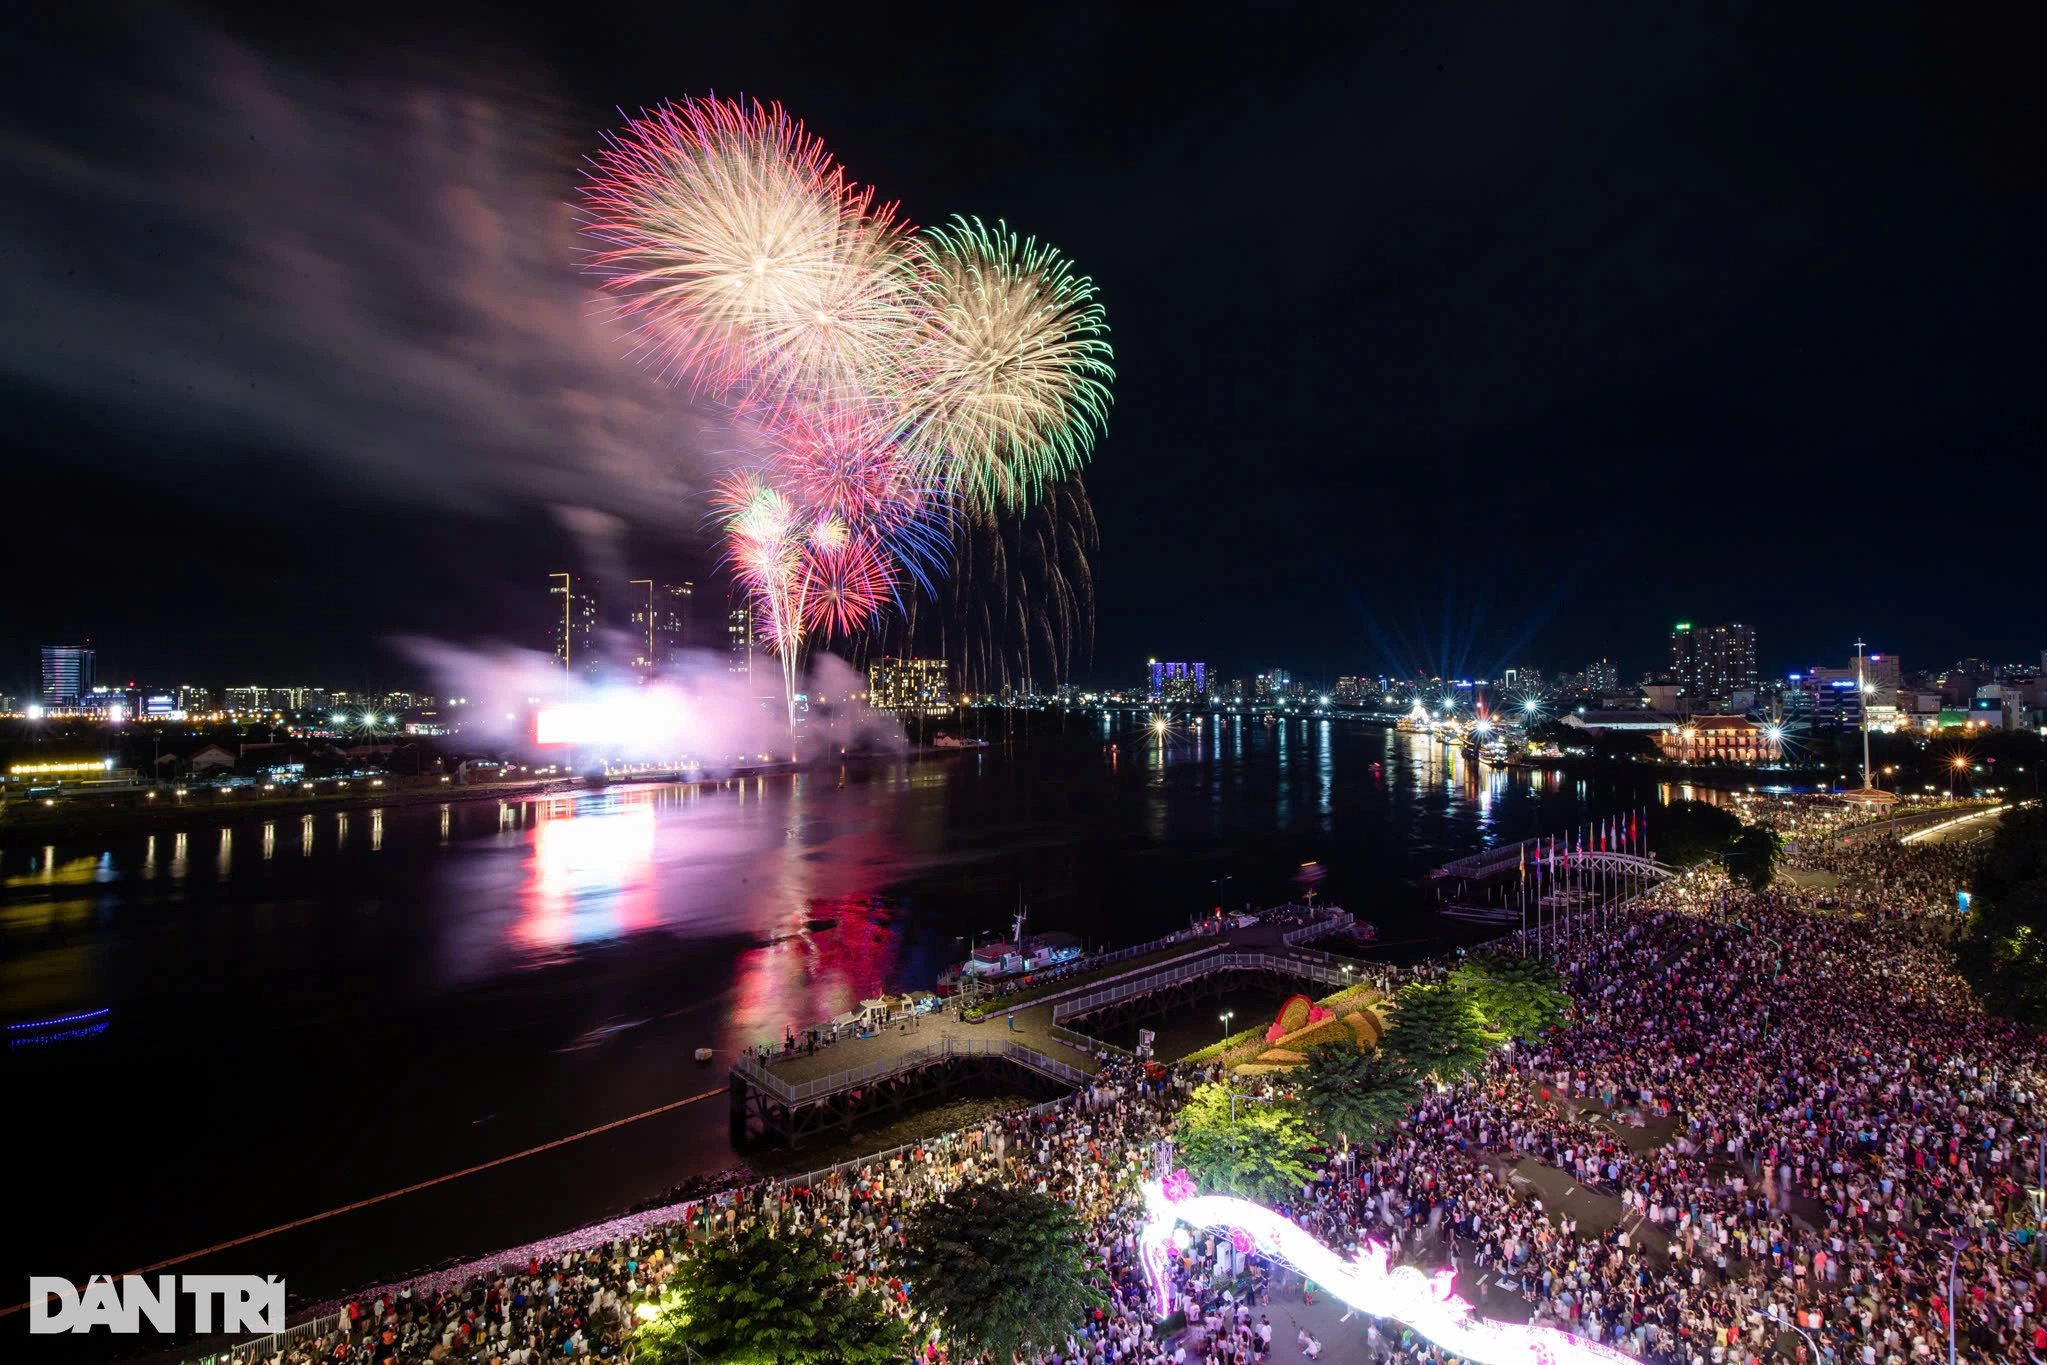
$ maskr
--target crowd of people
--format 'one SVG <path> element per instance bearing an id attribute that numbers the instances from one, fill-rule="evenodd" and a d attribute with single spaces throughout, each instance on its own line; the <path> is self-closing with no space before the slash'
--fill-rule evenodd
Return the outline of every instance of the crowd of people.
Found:
<path id="1" fill-rule="evenodd" d="M 1874 840 L 1833 858 L 1845 885 L 1829 897 L 1793 889 L 1751 895 L 1706 872 L 1663 885 L 1575 937 L 1547 941 L 1576 1005 L 1571 1022 L 1548 1038 L 1496 1053 L 1480 1073 L 1445 1089 L 1425 1088 L 1397 1136 L 1329 1163 L 1282 1210 L 1338 1250 L 1379 1240 L 1404 1262 L 1451 1267 L 1479 1313 L 1547 1323 L 1645 1359 L 1692 1365 L 1752 1365 L 1784 1355 L 1831 1365 L 1903 1365 L 1947 1354 L 1977 1361 L 2047 1359 L 2047 1280 L 2031 1230 L 2047 1081 L 2036 1036 L 1983 1015 L 1952 968 L 1944 930 L 1966 855 L 1944 845 Z M 516 1365 L 631 1353 L 632 1305 L 656 1294 L 696 1239 L 734 1234 L 761 1220 L 797 1225 L 827 1238 L 849 1284 L 915 1316 L 893 1261 L 904 1221 L 923 1202 L 973 1180 L 1012 1181 L 1055 1197 L 1078 1212 L 1108 1305 L 1050 1345 L 1041 1360 L 1069 1365 L 1260 1365 L 1273 1353 L 1312 1359 L 1324 1345 L 1305 1329 L 1273 1346 L 1269 1301 L 1314 1290 L 1217 1237 L 1196 1238 L 1173 1269 L 1188 1318 L 1163 1328 L 1151 1314 L 1133 1248 L 1143 1209 L 1135 1186 L 1169 1160 L 1175 1110 L 1221 1068 L 1109 1062 L 1091 1088 L 1050 1107 L 1011 1113 L 807 1187 L 763 1182 L 646 1216 L 593 1247 L 570 1246 L 348 1303 L 342 1324 L 272 1351 L 276 1365 L 458 1359 Z M 1348 1325 L 1373 1360 L 1416 1363 L 1445 1357 L 1399 1324 L 1363 1318 Z M 1282 1072 L 1253 1083 L 1285 1093 Z"/>

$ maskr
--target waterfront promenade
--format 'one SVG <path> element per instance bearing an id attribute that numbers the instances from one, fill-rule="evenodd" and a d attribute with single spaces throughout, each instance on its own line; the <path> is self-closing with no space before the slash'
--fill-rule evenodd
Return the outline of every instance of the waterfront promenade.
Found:
<path id="1" fill-rule="evenodd" d="M 789 1034 L 799 1041 L 770 1056 L 742 1055 L 729 1073 L 734 1142 L 765 1136 L 795 1143 L 824 1128 L 848 1126 L 876 1109 L 892 1109 L 951 1090 L 991 1063 L 1066 1090 L 1088 1084 L 1103 1063 L 1127 1052 L 1083 1031 L 1093 1013 L 1113 1007 L 1142 1008 L 1153 997 L 1181 1000 L 1190 989 L 1246 972 L 1328 988 L 1361 982 L 1387 970 L 1370 963 L 1316 950 L 1311 940 L 1349 925 L 1351 918 L 1340 910 L 1308 922 L 1287 915 L 1129 951 L 1006 1008 L 998 1001 L 970 1021 L 956 1000 L 932 1014 L 905 1014 L 866 1036 L 846 1036 L 812 1047 L 806 1030 Z"/>

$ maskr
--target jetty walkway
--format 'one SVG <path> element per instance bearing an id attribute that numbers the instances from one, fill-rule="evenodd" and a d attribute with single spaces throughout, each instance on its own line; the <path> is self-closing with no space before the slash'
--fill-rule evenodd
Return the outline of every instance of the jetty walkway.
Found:
<path id="1" fill-rule="evenodd" d="M 797 1146 L 806 1138 L 847 1126 L 876 1113 L 902 1109 L 986 1081 L 993 1070 L 1026 1089 L 1060 1093 L 1089 1084 L 1103 1056 L 1123 1051 L 1083 1031 L 1102 1020 L 1121 1022 L 1177 1007 L 1204 990 L 1221 991 L 1229 977 L 1258 973 L 1278 980 L 1341 986 L 1370 979 L 1384 967 L 1303 946 L 1353 923 L 1340 911 L 1309 924 L 1258 923 L 1171 943 L 1141 946 L 1051 992 L 967 1022 L 953 1009 L 899 1019 L 870 1037 L 842 1039 L 814 1052 L 795 1051 L 769 1060 L 741 1057 L 730 1071 L 731 1130 L 735 1146 L 765 1140 Z"/>

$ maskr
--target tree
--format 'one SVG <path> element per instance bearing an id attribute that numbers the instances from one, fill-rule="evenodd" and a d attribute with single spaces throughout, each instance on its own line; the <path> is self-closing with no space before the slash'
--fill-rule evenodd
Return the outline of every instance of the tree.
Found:
<path id="1" fill-rule="evenodd" d="M 2037 806 L 2005 815 L 1973 877 L 1971 918 L 1958 955 L 1963 972 L 1990 1011 L 2038 1027 L 2047 1026 L 2047 810 Z"/>
<path id="2" fill-rule="evenodd" d="M 904 1275 L 913 1305 L 935 1315 L 948 1338 L 1002 1362 L 1059 1345 L 1090 1308 L 1106 1305 L 1106 1296 L 1086 1279 L 1089 1270 L 1082 1225 L 1071 1206 L 1042 1194 L 991 1184 L 971 1184 L 916 1213 L 905 1228 Z"/>
<path id="3" fill-rule="evenodd" d="M 1413 1074 L 1394 1060 L 1368 1050 L 1353 1040 L 1314 1045 L 1306 1051 L 1307 1064 L 1294 1074 L 1302 1106 L 1310 1122 L 1326 1134 L 1335 1134 L 1347 1144 L 1373 1145 L 1393 1132 L 1418 1094 Z"/>
<path id="4" fill-rule="evenodd" d="M 1452 973 L 1451 984 L 1469 995 L 1485 1025 L 1504 1036 L 1524 1040 L 1537 1038 L 1566 1018 L 1572 1003 L 1559 973 L 1550 964 L 1534 958 L 1494 953 L 1476 954 Z"/>
<path id="5" fill-rule="evenodd" d="M 1300 1114 L 1292 1106 L 1237 1095 L 1232 1115 L 1232 1093 L 1226 1085 L 1206 1084 L 1195 1090 L 1176 1118 L 1174 1141 L 1180 1163 L 1207 1187 L 1258 1199 L 1278 1199 L 1292 1193 L 1312 1175 L 1305 1160 L 1313 1141 Z"/>
<path id="6" fill-rule="evenodd" d="M 739 1237 L 698 1244 L 672 1275 L 654 1316 L 636 1332 L 636 1361 L 660 1365 L 684 1365 L 693 1353 L 699 1365 L 881 1365 L 902 1355 L 907 1334 L 899 1320 L 884 1313 L 884 1301 L 877 1295 L 849 1290 L 818 1237 L 785 1229 L 776 1237 L 761 1223 Z"/>
<path id="7" fill-rule="evenodd" d="M 1682 800 L 1668 804 L 1650 817 L 1649 842 L 1658 860 L 1670 866 L 1683 867 L 1712 861 L 1727 851 L 1745 828 L 1741 821 L 1729 811 L 1699 801 Z"/>
<path id="8" fill-rule="evenodd" d="M 1481 1067 L 1491 1047 L 1505 1037 L 1487 1030 L 1470 995 L 1454 986 L 1411 983 L 1397 994 L 1395 1014 L 1381 1047 L 1415 1073 L 1447 1084 Z"/>
<path id="9" fill-rule="evenodd" d="M 1725 855 L 1725 863 L 1729 874 L 1755 892 L 1766 891 L 1774 880 L 1776 859 L 1780 850 L 1781 840 L 1773 831 L 1759 826 L 1750 826 L 1735 837 Z"/>

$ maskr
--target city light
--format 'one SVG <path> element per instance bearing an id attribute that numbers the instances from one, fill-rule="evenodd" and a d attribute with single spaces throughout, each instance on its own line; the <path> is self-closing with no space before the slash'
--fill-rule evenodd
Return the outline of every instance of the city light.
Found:
<path id="1" fill-rule="evenodd" d="M 19 764 L 13 765 L 9 770 L 11 775 L 24 776 L 58 775 L 110 771 L 113 766 L 113 759 L 97 759 L 99 760 Z"/>

